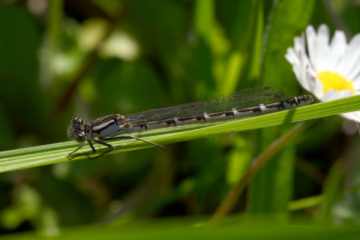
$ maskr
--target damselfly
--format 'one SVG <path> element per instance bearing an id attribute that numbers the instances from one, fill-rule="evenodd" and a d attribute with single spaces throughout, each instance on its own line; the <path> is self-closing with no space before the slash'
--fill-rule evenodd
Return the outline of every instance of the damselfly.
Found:
<path id="1" fill-rule="evenodd" d="M 161 146 L 160 145 L 135 136 L 131 133 L 136 133 L 152 129 L 180 126 L 180 125 L 195 124 L 209 122 L 224 121 L 236 118 L 241 118 L 263 114 L 292 108 L 298 106 L 313 103 L 315 99 L 309 95 L 304 95 L 287 98 L 281 94 L 268 88 L 254 90 L 246 89 L 231 97 L 207 102 L 197 102 L 162 108 L 154 109 L 126 116 L 119 114 L 112 114 L 90 121 L 86 121 L 78 117 L 73 118 L 68 129 L 68 136 L 81 144 L 68 156 L 73 158 L 76 152 L 83 146 L 87 144 L 91 147 L 92 151 L 96 153 L 95 143 L 105 146 L 107 148 L 106 152 L 113 150 L 113 146 L 107 141 L 116 138 L 129 138 L 133 139 L 157 146 Z"/>

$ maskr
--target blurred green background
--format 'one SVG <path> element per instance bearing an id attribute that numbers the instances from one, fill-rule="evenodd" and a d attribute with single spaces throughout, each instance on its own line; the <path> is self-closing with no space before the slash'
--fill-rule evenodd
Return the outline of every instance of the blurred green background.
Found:
<path id="1" fill-rule="evenodd" d="M 109 113 L 128 113 L 202 99 L 209 99 L 233 94 L 239 89 L 266 85 L 290 95 L 303 93 L 284 57 L 286 49 L 292 45 L 294 36 L 300 35 L 308 24 L 326 23 L 333 29 L 343 29 L 350 37 L 360 31 L 360 2 L 356 0 L 317 1 L 313 0 L 225 0 L 155 0 L 151 1 L 129 0 L 2 0 L 0 6 L 0 150 L 6 150 L 67 140 L 66 127 L 74 114 L 90 119 Z M 93 159 L 0 174 L 0 235 L 33 231 L 47 235 L 58 235 L 64 229 L 99 223 L 130 224 L 132 228 L 118 231 L 136 232 L 139 236 L 144 223 L 158 224 L 153 228 L 147 225 L 144 234 L 167 228 L 170 220 L 173 226 L 202 223 L 209 219 L 234 185 L 246 172 L 252 160 L 282 133 L 286 132 L 289 126 L 224 135 L 166 146 L 166 152 L 155 148 Z M 351 133 L 353 126 L 338 116 L 314 121 L 257 173 L 240 197 L 229 218 L 230 226 L 243 225 L 243 217 L 257 218 L 246 231 L 267 235 L 258 231 L 259 222 L 276 220 L 284 224 L 297 221 L 311 225 L 320 223 L 356 226 L 360 221 L 360 138 Z M 176 228 L 169 232 L 170 237 L 182 231 Z M 236 233 L 237 228 L 230 228 L 230 236 Z M 274 232 L 286 231 L 277 225 Z"/>

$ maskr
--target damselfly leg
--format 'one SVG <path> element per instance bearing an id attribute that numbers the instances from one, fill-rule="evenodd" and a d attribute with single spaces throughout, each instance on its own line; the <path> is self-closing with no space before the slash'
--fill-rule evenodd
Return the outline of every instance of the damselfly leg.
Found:
<path id="1" fill-rule="evenodd" d="M 143 139 L 145 138 L 136 137 L 138 136 L 129 135 L 125 135 L 123 136 L 119 136 L 115 137 L 107 138 L 107 140 L 115 140 L 128 139 L 132 139 L 143 142 L 144 143 L 146 143 L 152 145 L 152 146 L 164 149 L 164 146 L 153 142 L 148 140 Z"/>
<path id="2" fill-rule="evenodd" d="M 74 159 L 74 158 L 79 156 L 86 155 L 88 158 L 93 159 L 100 157 L 112 151 L 113 150 L 113 146 L 110 144 L 109 144 L 102 140 L 96 139 L 92 139 L 94 140 L 87 140 L 87 142 L 91 149 L 91 153 L 87 152 L 83 153 L 77 153 L 80 149 L 86 145 L 88 144 L 82 143 L 76 148 L 76 149 L 71 152 L 68 156 L 69 159 Z M 97 143 L 97 144 L 105 146 L 107 148 L 99 150 L 97 149 L 96 149 L 93 143 L 93 142 Z M 101 153 L 98 155 L 94 156 L 96 157 L 91 156 L 96 153 Z"/>
<path id="3" fill-rule="evenodd" d="M 73 151 L 68 154 L 68 158 L 71 159 L 75 158 L 77 154 L 75 153 L 78 151 L 84 146 L 87 144 L 85 143 L 80 143 L 78 147 L 76 147 Z"/>
<path id="4" fill-rule="evenodd" d="M 88 152 L 76 154 L 82 147 L 86 145 L 87 144 L 83 143 L 80 145 L 73 151 L 68 155 L 70 159 L 72 159 L 78 156 L 87 155 L 89 159 L 93 159 L 98 158 L 105 155 L 105 154 L 109 153 L 114 150 L 114 147 L 110 144 L 104 141 L 107 140 L 120 140 L 133 139 L 137 141 L 140 141 L 144 143 L 149 144 L 155 147 L 162 148 L 163 150 L 164 146 L 144 139 L 136 136 L 128 135 L 123 135 L 125 136 L 110 137 L 103 140 L 101 139 L 93 139 L 92 141 L 88 140 L 87 142 L 91 149 L 91 153 Z M 105 146 L 106 148 L 100 150 L 96 149 L 93 143 L 93 142 L 97 143 L 97 144 Z M 101 154 L 99 154 L 94 157 L 92 155 L 98 152 Z"/>

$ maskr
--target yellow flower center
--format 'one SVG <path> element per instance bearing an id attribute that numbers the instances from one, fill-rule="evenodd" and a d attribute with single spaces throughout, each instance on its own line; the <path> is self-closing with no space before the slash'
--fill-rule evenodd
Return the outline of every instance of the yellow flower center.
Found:
<path id="1" fill-rule="evenodd" d="M 323 90 L 325 94 L 326 93 L 332 90 L 339 91 L 349 91 L 354 92 L 355 90 L 352 81 L 351 81 L 347 79 L 343 76 L 335 72 L 327 71 L 322 71 L 317 74 L 317 79 L 319 79 L 323 86 Z"/>

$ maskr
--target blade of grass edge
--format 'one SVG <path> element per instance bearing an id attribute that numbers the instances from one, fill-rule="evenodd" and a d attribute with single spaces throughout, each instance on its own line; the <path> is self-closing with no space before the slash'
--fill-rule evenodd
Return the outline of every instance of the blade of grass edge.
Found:
<path id="1" fill-rule="evenodd" d="M 150 131 L 137 135 L 149 141 L 161 144 L 171 143 L 189 140 L 216 134 L 249 130 L 274 126 L 286 123 L 291 123 L 320 118 L 342 113 L 354 111 L 360 109 L 360 96 L 356 96 L 324 103 L 319 103 L 301 107 L 295 109 L 282 111 L 249 118 L 232 120 L 214 124 L 204 127 L 193 129 L 171 128 L 160 131 Z M 24 148 L 0 152 L 0 172 L 6 172 L 8 171 L 71 161 L 66 157 L 78 144 L 72 140 L 64 142 Z M 114 146 L 115 150 L 111 154 L 120 152 L 137 150 L 152 147 L 139 141 L 129 140 L 117 140 L 109 142 Z M 89 147 L 85 146 L 81 152 L 86 152 L 90 151 Z M 86 155 L 73 160 L 87 159 Z"/>

